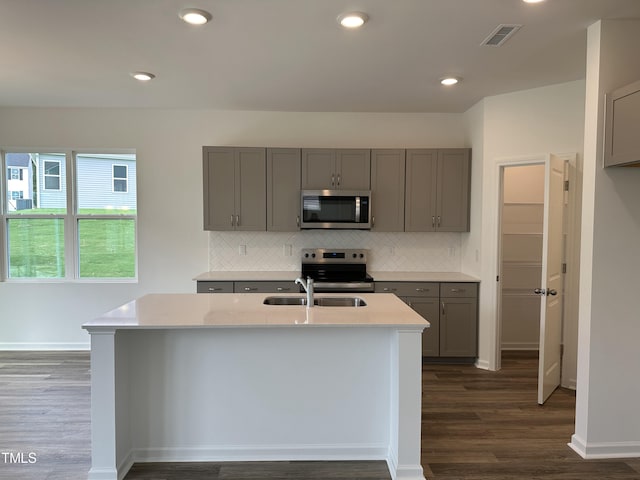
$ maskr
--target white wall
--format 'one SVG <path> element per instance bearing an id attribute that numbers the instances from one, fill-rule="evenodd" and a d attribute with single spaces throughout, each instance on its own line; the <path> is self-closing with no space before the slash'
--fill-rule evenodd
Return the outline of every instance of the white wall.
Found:
<path id="1" fill-rule="evenodd" d="M 580 305 L 576 415 L 576 427 L 571 446 L 585 457 L 640 456 L 640 416 L 637 411 L 640 400 L 640 383 L 635 372 L 640 364 L 640 298 L 638 294 L 640 263 L 637 244 L 640 237 L 640 168 L 602 168 L 604 101 L 605 93 L 640 79 L 640 64 L 637 60 L 637 46 L 640 42 L 640 21 L 620 21 L 606 20 L 592 25 L 588 31 L 584 161 Z"/>
<path id="2" fill-rule="evenodd" d="M 137 150 L 138 180 L 138 223 L 139 283 L 0 283 L 0 348 L 87 348 L 89 338 L 80 327 L 82 323 L 124 302 L 149 292 L 195 292 L 195 286 L 191 278 L 209 268 L 209 234 L 202 229 L 202 145 L 221 145 L 300 147 L 369 147 L 374 148 L 467 147 L 463 114 L 421 114 L 238 112 L 202 110 L 128 109 L 59 109 L 1 108 L 0 113 L 0 148 L 132 148 Z M 459 250 L 461 234 L 429 237 L 444 239 L 445 244 Z"/>
<path id="3" fill-rule="evenodd" d="M 497 257 L 498 231 L 497 217 L 499 196 L 498 163 L 532 158 L 539 159 L 551 153 L 582 152 L 584 119 L 584 80 L 484 98 L 481 107 L 475 106 L 466 113 L 467 133 L 476 158 L 481 149 L 482 169 L 474 180 L 471 196 L 471 204 L 480 207 L 481 228 L 479 236 L 475 233 L 462 242 L 463 270 L 474 271 L 481 279 L 479 314 L 479 366 L 491 369 L 497 368 L 496 328 L 496 303 L 498 263 Z M 473 265 L 476 249 L 479 253 L 479 264 Z M 476 184 L 481 180 L 481 188 Z"/>

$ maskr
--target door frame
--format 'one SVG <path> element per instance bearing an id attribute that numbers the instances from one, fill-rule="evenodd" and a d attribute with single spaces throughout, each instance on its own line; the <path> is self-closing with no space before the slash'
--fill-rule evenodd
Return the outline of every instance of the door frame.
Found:
<path id="1" fill-rule="evenodd" d="M 579 257 L 580 246 L 578 237 L 580 230 L 579 219 L 574 219 L 581 210 L 577 203 L 581 190 L 580 181 L 577 170 L 577 153 L 573 152 L 566 153 L 529 155 L 525 156 L 497 158 L 495 165 L 495 189 L 493 202 L 496 222 L 492 231 L 494 248 L 492 250 L 495 255 L 491 263 L 495 273 L 494 278 L 502 275 L 501 267 L 502 259 L 502 238 L 501 240 L 504 169 L 508 167 L 535 165 L 547 163 L 552 155 L 563 160 L 568 167 L 568 181 L 575 187 L 570 187 L 565 206 L 570 219 L 567 224 L 567 235 L 565 247 L 565 259 L 569 264 L 566 280 L 563 322 L 563 344 L 561 386 L 575 389 L 575 370 L 564 368 L 569 365 L 574 365 L 577 369 L 577 327 L 578 297 L 579 263 L 574 260 Z M 490 337 L 493 341 L 493 348 L 490 354 L 489 364 L 494 366 L 493 370 L 501 370 L 502 310 L 502 294 L 499 281 L 495 281 L 495 285 L 493 309 L 495 313 L 495 320 L 493 324 L 493 331 Z M 571 360 L 566 362 L 568 356 Z"/>

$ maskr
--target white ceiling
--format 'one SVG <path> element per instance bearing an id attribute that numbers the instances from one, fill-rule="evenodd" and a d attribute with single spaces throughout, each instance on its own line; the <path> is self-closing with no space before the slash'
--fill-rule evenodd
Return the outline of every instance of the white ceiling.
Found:
<path id="1" fill-rule="evenodd" d="M 194 107 L 247 110 L 397 112 L 462 112 L 487 96 L 584 78 L 587 27 L 599 18 L 640 18 L 640 0 L 548 0 L 541 4 L 528 5 L 519 0 L 0 0 L 0 106 Z M 500 23 L 525 25 L 502 47 L 479 46 Z M 208 25 L 196 27 L 187 25 L 178 18 L 178 11 L 186 6 L 207 9 L 214 17 Z M 365 11 L 371 19 L 359 31 L 346 31 L 335 22 L 338 14 L 353 10 Z M 437 79 L 446 74 L 460 75 L 464 79 L 457 87 L 442 88 Z M 154 81 L 142 85 L 128 75 L 138 69 L 158 75 Z"/>

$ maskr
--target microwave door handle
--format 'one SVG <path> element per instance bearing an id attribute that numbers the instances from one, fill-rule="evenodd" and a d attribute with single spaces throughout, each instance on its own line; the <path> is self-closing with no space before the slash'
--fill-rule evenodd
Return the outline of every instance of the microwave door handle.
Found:
<path id="1" fill-rule="evenodd" d="M 361 207 L 360 196 L 356 196 L 355 199 L 355 219 L 356 223 L 360 223 L 361 219 Z"/>

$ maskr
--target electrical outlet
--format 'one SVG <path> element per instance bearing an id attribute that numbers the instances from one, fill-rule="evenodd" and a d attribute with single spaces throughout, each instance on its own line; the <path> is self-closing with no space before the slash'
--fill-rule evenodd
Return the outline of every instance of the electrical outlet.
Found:
<path id="1" fill-rule="evenodd" d="M 290 244 L 284 244 L 283 248 L 284 254 L 284 256 L 292 256 L 292 245 Z"/>
<path id="2" fill-rule="evenodd" d="M 247 253 L 246 249 L 246 245 L 239 245 L 239 255 L 246 255 Z"/>

